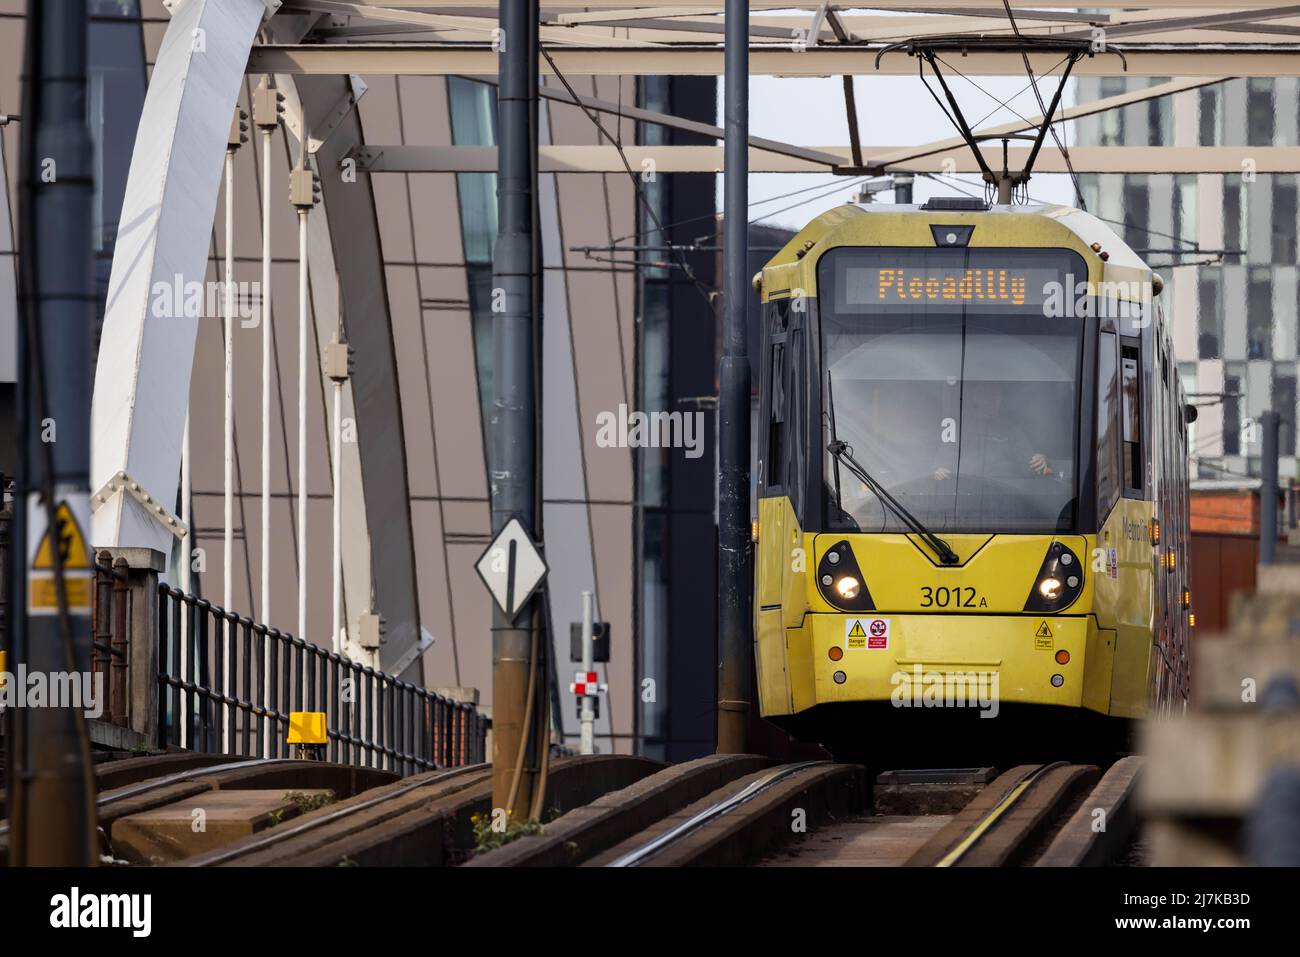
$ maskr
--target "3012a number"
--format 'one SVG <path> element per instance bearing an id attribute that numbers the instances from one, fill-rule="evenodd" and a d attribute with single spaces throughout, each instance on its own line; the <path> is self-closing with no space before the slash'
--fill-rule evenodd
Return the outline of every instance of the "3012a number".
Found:
<path id="1" fill-rule="evenodd" d="M 969 608 L 987 607 L 987 603 L 978 598 L 976 589 L 968 586 L 948 587 L 942 587 L 921 586 L 921 608 L 946 608 L 950 607 Z"/>

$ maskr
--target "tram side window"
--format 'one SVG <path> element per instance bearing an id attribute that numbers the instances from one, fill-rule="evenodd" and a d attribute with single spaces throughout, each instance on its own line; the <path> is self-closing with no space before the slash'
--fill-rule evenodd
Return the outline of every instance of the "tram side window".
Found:
<path id="1" fill-rule="evenodd" d="M 785 352 L 785 335 L 781 334 L 778 341 L 774 341 L 771 346 L 769 409 L 769 439 L 767 457 L 767 483 L 770 488 L 784 486 L 785 468 L 785 453 L 784 442 L 786 427 Z"/>
<path id="2" fill-rule="evenodd" d="M 797 515 L 803 515 L 805 478 L 807 466 L 805 424 L 807 420 L 807 372 L 804 345 L 804 332 L 800 319 L 796 317 L 790 328 L 785 360 L 787 375 L 785 390 L 786 417 L 784 485 Z"/>
<path id="3" fill-rule="evenodd" d="M 1125 345 L 1121 347 L 1120 368 L 1121 402 L 1123 486 L 1125 497 L 1142 498 L 1144 488 L 1140 383 L 1140 354 L 1138 345 Z"/>
<path id="4" fill-rule="evenodd" d="M 1115 333 L 1103 332 L 1100 336 L 1098 353 L 1097 468 L 1098 514 L 1103 521 L 1119 497 L 1120 472 L 1117 432 L 1119 401 L 1117 371 L 1117 347 Z"/>

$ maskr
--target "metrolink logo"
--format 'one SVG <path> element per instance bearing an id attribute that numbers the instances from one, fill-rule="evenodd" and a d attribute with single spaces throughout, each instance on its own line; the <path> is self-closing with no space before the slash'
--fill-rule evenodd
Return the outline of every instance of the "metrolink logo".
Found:
<path id="1" fill-rule="evenodd" d="M 957 708 L 966 707 L 981 709 L 980 718 L 995 718 L 999 711 L 999 672 L 959 671 L 924 673 L 918 663 L 911 672 L 897 671 L 891 677 L 892 692 L 891 701 L 895 707 L 906 708 Z"/>
<path id="2" fill-rule="evenodd" d="M 1122 525 L 1125 537 L 1132 541 L 1144 541 L 1150 537 L 1150 533 L 1146 522 L 1140 522 L 1131 520 L 1126 517 L 1122 517 Z"/>
<path id="3" fill-rule="evenodd" d="M 57 894 L 51 898 L 50 926 L 59 929 L 73 929 L 128 928 L 136 938 L 148 937 L 151 932 L 151 894 L 82 894 L 75 885 L 68 894 Z"/>
<path id="4" fill-rule="evenodd" d="M 96 719 L 103 714 L 103 689 L 104 675 L 100 672 L 29 672 L 24 664 L 20 663 L 16 672 L 0 671 L 0 715 L 8 708 L 73 708 L 82 710 L 87 718 Z"/>

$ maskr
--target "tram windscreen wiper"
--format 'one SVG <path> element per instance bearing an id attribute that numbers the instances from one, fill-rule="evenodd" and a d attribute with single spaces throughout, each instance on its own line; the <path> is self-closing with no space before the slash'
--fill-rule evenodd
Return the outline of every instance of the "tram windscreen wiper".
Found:
<path id="1" fill-rule="evenodd" d="M 960 559 L 950 546 L 927 528 L 872 477 L 853 456 L 851 448 L 842 440 L 834 439 L 828 444 L 827 448 L 837 461 L 841 462 L 876 495 L 879 500 L 897 515 L 904 525 L 921 538 L 931 547 L 945 565 L 960 564 Z"/>

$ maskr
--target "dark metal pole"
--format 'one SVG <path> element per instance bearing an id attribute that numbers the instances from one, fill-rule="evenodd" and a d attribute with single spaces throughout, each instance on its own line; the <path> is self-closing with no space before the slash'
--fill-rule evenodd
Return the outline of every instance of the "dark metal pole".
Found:
<path id="1" fill-rule="evenodd" d="M 741 753 L 747 751 L 752 663 L 750 493 L 750 433 L 751 375 L 747 351 L 748 253 L 747 217 L 748 135 L 748 84 L 749 0 L 725 0 L 724 316 L 723 321 L 723 349 L 719 372 L 719 472 L 718 495 L 719 573 L 718 591 L 719 613 L 718 752 Z"/>
<path id="2" fill-rule="evenodd" d="M 491 427 L 491 475 L 492 527 L 495 535 L 515 516 L 535 538 L 539 516 L 536 505 L 538 446 L 536 431 L 535 357 L 540 331 L 536 322 L 538 253 L 534 220 L 537 142 L 538 0 L 501 0 L 499 7 L 500 34 L 498 104 L 498 234 L 494 251 L 493 408 Z M 530 676 L 539 650 L 539 599 L 534 596 L 511 623 L 499 609 L 493 609 L 493 806 L 525 818 L 531 805 L 540 763 L 536 718 L 538 697 L 548 694 L 540 674 L 533 675 L 533 709 L 528 709 Z M 521 747 L 523 751 L 522 769 L 516 779 Z"/>
<path id="3" fill-rule="evenodd" d="M 895 174 L 893 178 L 895 203 L 909 205 L 913 203 L 913 190 L 914 178 L 912 174 Z"/>
<path id="4" fill-rule="evenodd" d="M 86 3 L 82 0 L 28 4 L 20 223 L 23 317 L 19 362 L 25 440 L 15 507 L 20 527 L 15 554 L 26 573 L 14 575 L 16 604 L 26 610 L 25 627 L 15 628 L 14 659 L 8 670 L 44 675 L 49 689 L 69 686 L 56 675 L 71 674 L 79 691 L 90 668 L 90 605 L 92 586 L 89 549 L 90 361 L 93 311 L 91 142 L 86 125 Z M 18 865 L 93 865 L 97 860 L 94 790 L 84 712 L 90 701 L 47 700 L 46 706 L 13 708 L 14 753 L 10 775 L 11 862 Z M 80 526 L 80 536 L 70 526 L 68 515 Z M 49 534 L 50 548 L 40 548 Z"/>
<path id="5" fill-rule="evenodd" d="M 1260 422 L 1262 429 L 1260 507 L 1260 564 L 1270 564 L 1274 563 L 1277 537 L 1278 506 L 1277 502 L 1278 480 L 1278 465 L 1279 413 L 1269 410 L 1261 413 Z"/>

